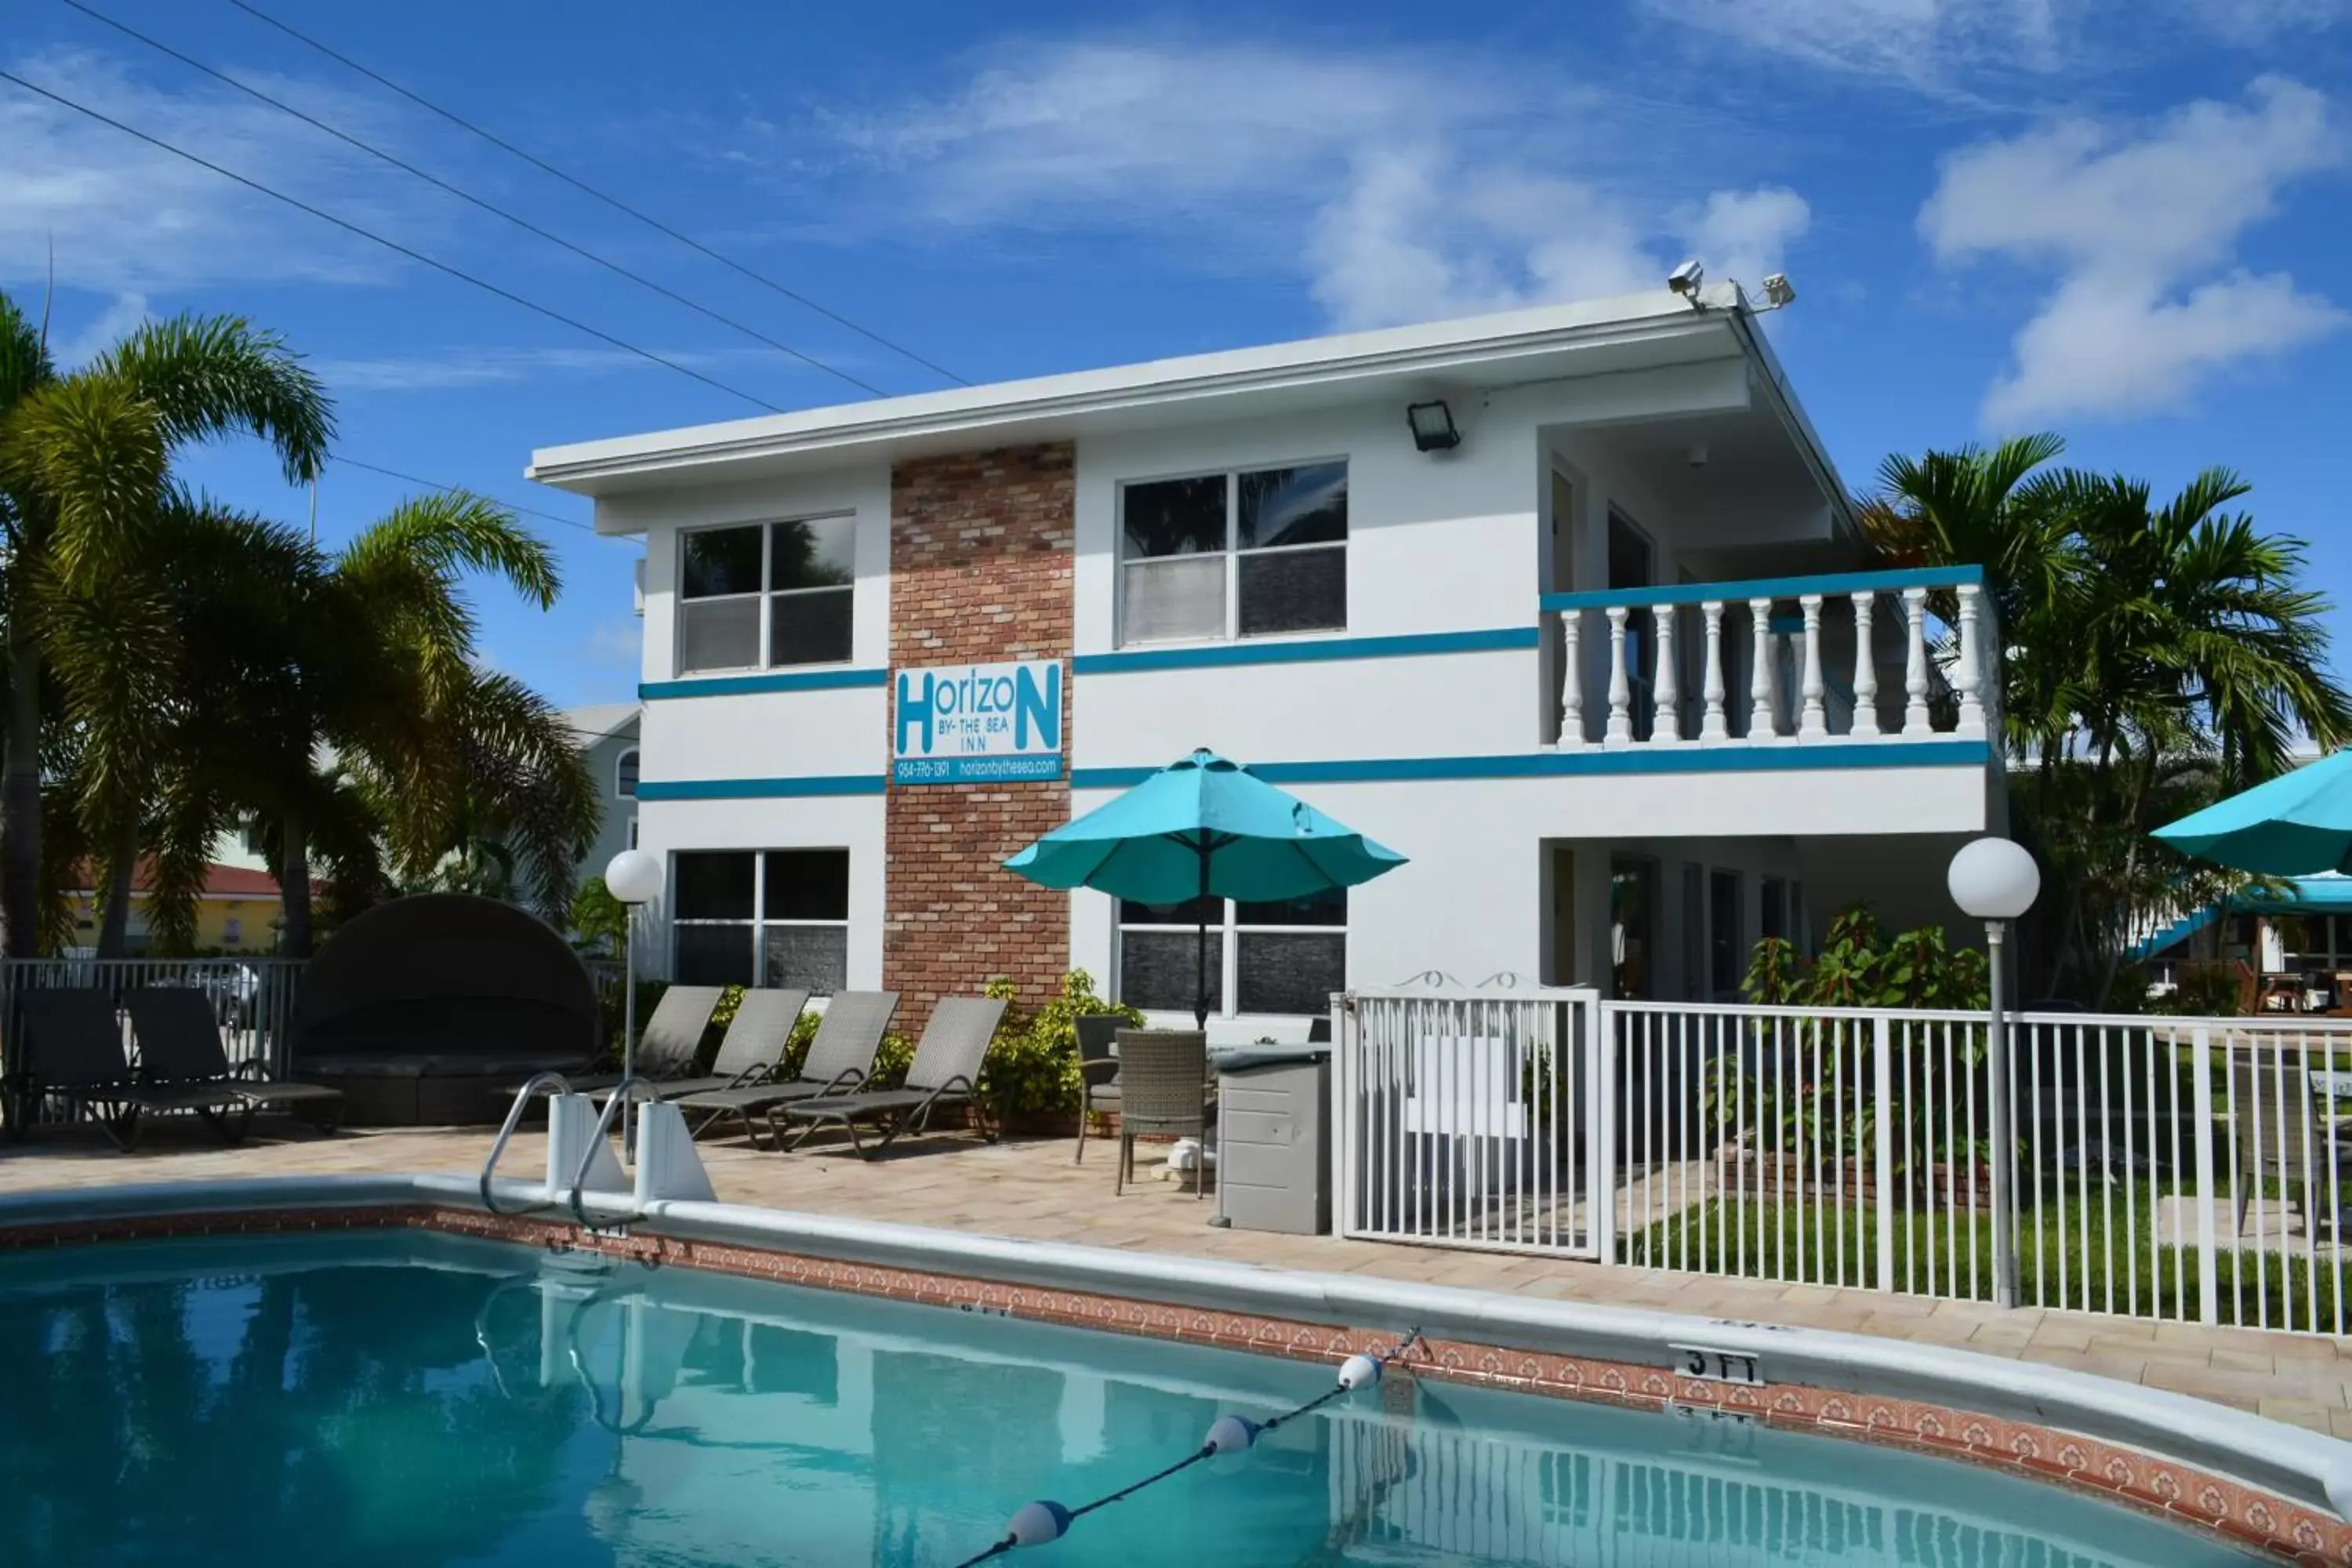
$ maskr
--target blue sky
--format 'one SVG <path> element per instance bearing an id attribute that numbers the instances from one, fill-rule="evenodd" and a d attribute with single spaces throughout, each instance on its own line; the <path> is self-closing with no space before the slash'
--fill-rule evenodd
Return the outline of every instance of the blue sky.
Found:
<path id="1" fill-rule="evenodd" d="M 2068 436 L 2074 460 L 2174 485 L 2210 462 L 2246 472 L 2263 525 L 2311 541 L 2315 585 L 2352 601 L 2352 552 L 2338 476 L 2352 400 L 2352 294 L 2340 265 L 2352 236 L 2352 0 L 1582 0 L 1571 5 L 1229 7 L 643 5 L 586 0 L 560 6 L 252 0 L 263 10 L 920 356 L 979 382 L 1648 286 L 1686 253 L 1748 283 L 1785 268 L 1801 293 L 1773 331 L 1812 417 L 1858 490 L 1885 454 L 2047 427 Z M 71 359 L 145 314 L 235 310 L 283 331 L 338 395 L 343 457 L 584 521 L 586 505 L 520 479 L 532 447 L 756 413 L 741 400 L 401 258 L 0 82 L 0 288 L 37 298 L 55 247 L 54 342 Z M 0 53 L 5 69 L 779 407 L 865 396 L 856 387 L 517 230 L 54 0 L 14 0 Z M 925 366 L 681 247 L 449 125 L 222 0 L 88 0 L 98 10 L 779 342 L 890 393 L 942 385 Z M 484 595 L 487 654 L 566 704 L 625 698 L 636 679 L 630 545 L 535 518 L 562 552 L 568 592 L 551 615 Z M 191 476 L 225 497 L 299 523 L 307 507 L 253 451 L 224 447 L 193 464 Z M 399 497 L 400 483 L 339 463 L 321 485 L 320 536 L 342 539 Z"/>

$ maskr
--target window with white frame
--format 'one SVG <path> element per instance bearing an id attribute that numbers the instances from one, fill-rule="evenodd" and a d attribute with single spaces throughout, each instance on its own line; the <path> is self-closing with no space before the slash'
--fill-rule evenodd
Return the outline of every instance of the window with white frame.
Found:
<path id="1" fill-rule="evenodd" d="M 640 770 L 640 752 L 633 747 L 621 752 L 616 762 L 615 772 L 615 795 L 624 799 L 635 799 L 637 794 Z"/>
<path id="2" fill-rule="evenodd" d="M 759 668 L 845 662 L 852 657 L 856 517 L 843 515 L 770 523 L 697 529 L 682 532 L 676 663 L 679 672 Z"/>
<path id="3" fill-rule="evenodd" d="M 845 847 L 756 851 L 684 851 L 675 854 L 675 978 L 682 984 L 803 987 L 817 994 L 830 994 L 846 986 L 849 853 Z"/>
<path id="4" fill-rule="evenodd" d="M 1320 1016 L 1328 1013 L 1330 994 L 1346 989 L 1347 894 L 1338 889 L 1308 898 L 1277 902 L 1209 900 L 1206 972 L 1210 1012 L 1215 1016 L 1256 1015 Z M 1200 978 L 1199 900 L 1157 907 L 1123 900 L 1119 906 L 1118 998 L 1147 1011 L 1189 1014 L 1194 1010 Z"/>
<path id="5" fill-rule="evenodd" d="M 1348 464 L 1340 460 L 1124 484 L 1121 489 L 1120 636 L 1127 644 L 1265 636 L 1346 628 L 1347 618 Z"/>

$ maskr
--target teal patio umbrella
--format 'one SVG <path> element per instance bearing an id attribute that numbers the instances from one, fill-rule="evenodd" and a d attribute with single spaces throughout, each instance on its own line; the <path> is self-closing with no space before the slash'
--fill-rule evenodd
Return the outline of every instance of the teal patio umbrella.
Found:
<path id="1" fill-rule="evenodd" d="M 1360 884 L 1405 863 L 1406 859 L 1212 752 L 1202 749 L 1160 770 L 1108 803 L 1048 834 L 1004 862 L 1006 868 L 1046 888 L 1089 888 L 1138 902 L 1164 905 L 1199 899 L 1196 1024 L 1204 1028 L 1208 1009 L 1206 901 L 1212 898 L 1253 901 L 1282 901 Z"/>
<path id="2" fill-rule="evenodd" d="M 2155 830 L 2152 836 L 2186 854 L 2243 870 L 2283 878 L 2352 869 L 2352 751 L 2343 751 L 2266 782 Z"/>

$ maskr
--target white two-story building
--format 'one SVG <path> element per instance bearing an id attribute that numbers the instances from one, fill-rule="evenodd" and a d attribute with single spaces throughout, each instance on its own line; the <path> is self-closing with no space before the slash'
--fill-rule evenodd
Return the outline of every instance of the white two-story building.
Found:
<path id="1" fill-rule="evenodd" d="M 1021 845 L 1198 745 L 1218 750 L 1410 858 L 1411 864 L 1344 897 L 1291 906 L 1217 908 L 1220 1034 L 1296 1034 L 1334 988 L 1388 984 L 1433 971 L 1474 983 L 1503 973 L 1643 996 L 1728 997 L 1758 937 L 1808 939 L 1836 908 L 1868 900 L 1897 924 L 1952 921 L 1941 874 L 1951 849 L 2002 815 L 1991 617 L 1972 569 L 1886 570 L 1869 559 L 1841 483 L 1737 288 L 1719 286 L 1288 343 L 555 447 L 534 455 L 533 478 L 594 499 L 599 531 L 646 538 L 639 842 L 671 866 L 660 963 L 677 977 L 900 989 L 911 1005 L 1009 973 L 1034 991 L 1073 966 L 1147 1010 L 1190 1011 L 1192 912 L 1034 889 L 998 866 Z"/>

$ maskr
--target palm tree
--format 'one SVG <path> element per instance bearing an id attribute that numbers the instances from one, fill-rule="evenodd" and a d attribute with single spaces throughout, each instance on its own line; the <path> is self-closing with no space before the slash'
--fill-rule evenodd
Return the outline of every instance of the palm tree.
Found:
<path id="1" fill-rule="evenodd" d="M 463 584 L 467 573 L 499 578 L 541 609 L 552 604 L 561 584 L 551 550 L 500 507 L 459 491 L 406 501 L 330 557 L 282 527 L 191 501 L 165 510 L 161 533 L 182 656 L 155 716 L 150 752 L 163 761 L 150 787 L 159 824 L 153 918 L 166 942 L 185 940 L 209 842 L 241 814 L 256 815 L 280 875 L 284 952 L 309 955 L 313 847 L 324 848 L 340 894 L 366 902 L 395 878 L 411 885 L 449 881 L 451 865 L 505 865 L 512 874 L 493 891 L 522 891 L 541 912 L 560 925 L 572 898 L 572 868 L 593 843 L 600 815 L 594 783 L 559 714 L 534 691 L 478 664 L 476 614 Z"/>
<path id="2" fill-rule="evenodd" d="M 83 811 L 110 881 L 109 921 L 120 923 L 152 780 L 161 766 L 157 731 L 144 721 L 165 698 L 162 672 L 172 667 L 174 629 L 152 547 L 159 521 L 174 503 L 169 463 L 178 448 L 245 431 L 272 444 L 289 483 L 315 478 L 334 432 L 331 405 L 318 382 L 279 339 L 236 317 L 185 317 L 141 326 L 79 372 L 60 375 L 46 351 L 45 334 L 0 293 L 0 526 L 6 552 L 0 598 L 5 605 L 8 700 L 5 779 L 0 787 L 0 952 L 27 957 L 38 949 L 42 914 L 44 736 L 51 697 L 62 698 L 64 726 L 76 731 Z"/>
<path id="3" fill-rule="evenodd" d="M 2137 916 L 2171 899 L 2182 868 L 2151 847 L 2146 832 L 2186 792 L 2229 793 L 2284 770 L 2298 732 L 2329 747 L 2352 737 L 2352 700 L 2327 672 L 2326 599 L 2299 585 L 2306 555 L 2301 541 L 2261 533 L 2249 515 L 2225 510 L 2250 488 L 2228 469 L 2208 469 L 2159 508 L 2143 480 L 2043 468 L 2063 447 L 2048 436 L 2015 438 L 1994 448 L 1889 458 L 1881 470 L 1883 493 L 1864 506 L 1864 525 L 1890 559 L 1911 564 L 1982 564 L 2004 638 L 2003 704 L 2011 752 L 2036 763 L 2037 786 L 2021 824 L 2059 876 L 2039 911 L 2045 981 L 2070 965 L 2084 988 L 2104 1004 Z"/>

